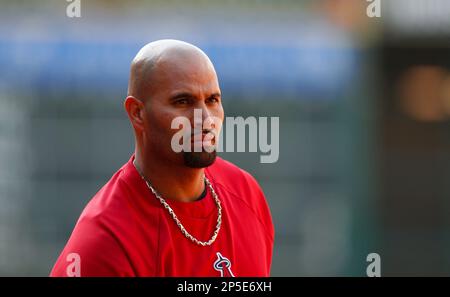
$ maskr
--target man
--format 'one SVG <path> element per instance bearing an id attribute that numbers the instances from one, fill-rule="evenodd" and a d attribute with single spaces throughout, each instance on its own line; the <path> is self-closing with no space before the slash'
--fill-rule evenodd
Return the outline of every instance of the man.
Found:
<path id="1" fill-rule="evenodd" d="M 268 276 L 270 272 L 274 235 L 274 230 L 268 206 L 262 191 L 252 176 L 234 165 L 216 156 L 215 145 L 224 116 L 219 85 L 214 67 L 205 53 L 191 44 L 174 40 L 160 40 L 144 46 L 136 56 L 131 65 L 128 95 L 123 103 L 135 133 L 135 153 L 131 158 L 92 199 L 82 213 L 68 242 L 51 272 L 51 276 Z M 172 141 L 176 133 L 183 130 L 171 128 L 173 120 L 180 117 L 188 119 L 193 131 L 188 147 L 193 150 L 175 151 Z M 201 111 L 201 121 L 216 120 L 207 125 L 198 126 L 194 117 L 195 111 Z M 200 143 L 201 150 L 194 149 Z"/>

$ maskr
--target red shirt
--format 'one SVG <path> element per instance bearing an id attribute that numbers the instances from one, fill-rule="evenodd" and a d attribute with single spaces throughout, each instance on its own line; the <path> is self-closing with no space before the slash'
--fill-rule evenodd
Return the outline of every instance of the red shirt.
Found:
<path id="1" fill-rule="evenodd" d="M 192 242 L 183 235 L 171 216 L 147 187 L 132 163 L 134 155 L 90 201 L 82 213 L 69 240 L 51 271 L 51 276 L 189 276 L 193 277 L 244 276 L 269 276 L 273 251 L 274 229 L 269 209 L 263 193 L 256 181 L 249 173 L 222 159 L 218 158 L 205 172 L 222 204 L 222 225 L 216 241 L 210 246 L 200 246 Z M 193 202 L 182 202 L 166 199 L 188 232 L 200 241 L 209 241 L 217 223 L 217 208 L 209 189 L 203 199 Z"/>

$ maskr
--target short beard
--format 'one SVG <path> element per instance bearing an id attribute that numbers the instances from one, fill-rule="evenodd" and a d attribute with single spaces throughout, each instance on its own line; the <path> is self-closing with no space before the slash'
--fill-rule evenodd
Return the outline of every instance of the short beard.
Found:
<path id="1" fill-rule="evenodd" d="M 192 168 L 204 168 L 209 166 L 213 164 L 216 158 L 216 151 L 210 152 L 203 151 L 201 152 L 183 152 L 183 157 L 185 166 Z"/>

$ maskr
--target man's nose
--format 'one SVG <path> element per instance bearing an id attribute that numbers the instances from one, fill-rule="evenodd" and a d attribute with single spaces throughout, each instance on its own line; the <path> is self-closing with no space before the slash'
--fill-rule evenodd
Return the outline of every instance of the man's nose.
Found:
<path id="1" fill-rule="evenodd" d="M 212 115 L 211 111 L 207 108 L 207 106 L 203 104 L 204 105 L 196 107 L 194 111 L 193 126 L 194 128 L 203 129 L 203 127 L 206 123 L 206 129 L 213 129 L 215 126 Z"/>
<path id="2" fill-rule="evenodd" d="M 210 109 L 206 106 L 202 109 L 202 111 L 203 129 L 210 130 L 212 130 L 216 128 L 216 121 L 215 123 L 216 118 L 214 117 L 214 113 L 212 113 Z"/>

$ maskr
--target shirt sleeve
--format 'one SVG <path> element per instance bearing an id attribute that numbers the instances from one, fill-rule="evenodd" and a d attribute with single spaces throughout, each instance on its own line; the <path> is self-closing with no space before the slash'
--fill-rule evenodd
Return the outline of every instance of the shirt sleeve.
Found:
<path id="1" fill-rule="evenodd" d="M 50 274 L 51 277 L 95 277 L 134 276 L 135 274 L 126 254 L 118 241 L 113 234 L 100 224 L 92 222 L 80 222 L 75 228 L 67 244 L 55 264 Z"/>
<path id="2" fill-rule="evenodd" d="M 247 199 L 247 202 L 251 207 L 259 220 L 265 231 L 266 239 L 266 253 L 267 257 L 266 261 L 267 265 L 267 276 L 270 275 L 273 252 L 274 241 L 275 231 L 270 210 L 269 206 L 264 193 L 255 178 L 250 174 L 244 170 L 241 170 L 244 174 L 246 185 L 242 187 L 247 191 L 245 197 L 250 197 L 253 199 Z"/>

